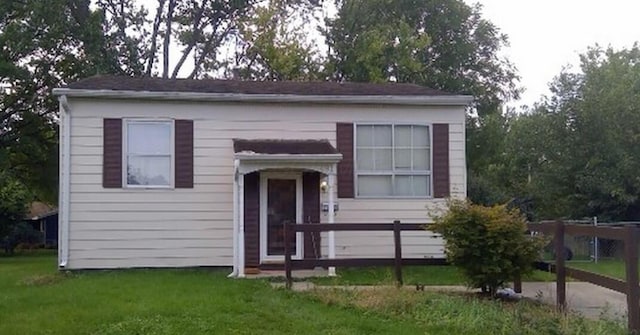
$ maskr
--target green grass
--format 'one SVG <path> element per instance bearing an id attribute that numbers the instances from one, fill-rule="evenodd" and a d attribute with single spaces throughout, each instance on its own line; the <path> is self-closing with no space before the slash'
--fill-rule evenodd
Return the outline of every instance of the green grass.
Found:
<path id="1" fill-rule="evenodd" d="M 369 267 L 367 268 L 341 268 L 337 269 L 338 276 L 333 278 L 325 277 L 311 278 L 310 281 L 322 285 L 390 285 L 395 283 L 394 269 L 391 267 Z M 403 280 L 405 284 L 410 285 L 420 284 L 427 285 L 464 285 L 464 278 L 457 268 L 453 266 L 408 266 L 403 268 Z M 540 271 L 535 271 L 530 275 L 525 277 L 523 281 L 551 281 L 555 280 L 555 276 L 549 273 Z"/>
<path id="2" fill-rule="evenodd" d="M 488 328 L 495 334 L 510 334 L 549 333 L 546 329 L 570 329 L 559 333 L 574 334 L 619 334 L 622 325 L 610 322 L 594 322 L 578 318 L 565 318 L 554 313 L 548 308 L 528 304 L 516 313 L 514 307 L 494 302 L 433 293 L 410 294 L 395 290 L 383 294 L 382 304 L 351 304 L 350 294 L 339 295 L 333 300 L 309 293 L 298 293 L 272 288 L 266 280 L 233 280 L 226 278 L 228 270 L 182 269 L 95 271 L 61 273 L 56 270 L 54 254 L 35 254 L 0 258 L 0 334 L 298 334 L 448 334 L 452 333 L 485 334 Z M 423 297 L 407 303 L 404 299 L 408 296 Z M 374 296 L 368 299 L 374 302 L 382 299 Z M 510 326 L 499 327 L 502 322 Z M 606 332 L 593 332 L 604 328 Z M 487 322 L 494 322 L 491 329 Z"/>
<path id="3" fill-rule="evenodd" d="M 606 275 L 617 278 L 625 280 L 626 278 L 625 262 L 621 260 L 599 260 L 598 263 L 590 262 L 567 262 L 566 266 L 572 267 L 588 271 Z"/>
<path id="4" fill-rule="evenodd" d="M 517 302 L 506 302 L 481 298 L 473 294 L 444 294 L 432 292 L 419 292 L 389 288 L 383 288 L 374 290 L 362 290 L 318 289 L 307 293 L 322 302 L 337 306 L 372 311 L 395 317 L 402 320 L 409 320 L 419 325 L 424 334 L 461 334 L 470 335 L 479 334 L 626 334 L 623 322 L 604 319 L 595 321 L 569 314 L 563 315 L 556 313 L 552 307 L 525 300 Z"/>

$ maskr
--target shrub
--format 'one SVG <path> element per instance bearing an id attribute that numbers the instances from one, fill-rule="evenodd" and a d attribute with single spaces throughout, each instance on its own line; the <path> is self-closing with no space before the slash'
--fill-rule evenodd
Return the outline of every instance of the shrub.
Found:
<path id="1" fill-rule="evenodd" d="M 42 233 L 35 229 L 27 223 L 21 222 L 14 226 L 12 230 L 6 238 L 5 237 L 4 243 L 5 253 L 12 253 L 18 246 L 22 246 L 23 248 L 30 249 L 42 243 L 43 236 Z"/>
<path id="2" fill-rule="evenodd" d="M 536 260 L 543 245 L 543 238 L 526 235 L 526 220 L 520 213 L 518 209 L 508 209 L 505 204 L 489 207 L 473 204 L 467 201 L 451 200 L 449 204 L 449 209 L 443 216 L 435 217 L 435 223 L 430 229 L 442 235 L 445 240 L 446 253 L 448 261 L 459 268 L 465 277 L 469 286 L 473 288 L 480 288 L 484 291 L 495 295 L 497 289 L 503 286 L 505 282 L 512 281 L 518 277 L 533 271 L 532 263 Z"/>
<path id="3" fill-rule="evenodd" d="M 27 210 L 27 205 L 31 200 L 31 196 L 27 188 L 21 182 L 6 174 L 6 172 L 0 171 L 0 244 L 2 244 L 14 230 L 15 226 L 22 221 Z"/>

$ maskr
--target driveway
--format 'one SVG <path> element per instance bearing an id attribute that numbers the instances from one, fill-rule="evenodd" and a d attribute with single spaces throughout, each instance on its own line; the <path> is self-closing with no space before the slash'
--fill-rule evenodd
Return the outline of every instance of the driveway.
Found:
<path id="1" fill-rule="evenodd" d="M 618 319 L 626 316 L 627 311 L 626 296 L 621 293 L 589 283 L 583 282 L 566 282 L 566 289 L 567 305 L 569 309 L 582 313 L 585 317 L 596 318 L 605 317 Z M 556 282 L 525 282 L 523 285 L 522 295 L 526 297 L 539 300 L 550 304 L 555 305 L 556 301 Z"/>

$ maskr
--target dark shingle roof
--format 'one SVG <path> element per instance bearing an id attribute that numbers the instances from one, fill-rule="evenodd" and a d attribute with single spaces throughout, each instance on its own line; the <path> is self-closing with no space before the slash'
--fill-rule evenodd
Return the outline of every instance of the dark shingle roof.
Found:
<path id="1" fill-rule="evenodd" d="M 454 95 L 449 93 L 413 84 L 383 83 L 378 84 L 370 83 L 306 82 L 280 81 L 249 81 L 204 79 L 200 80 L 186 79 L 140 78 L 118 76 L 94 76 L 69 84 L 66 88 L 73 89 L 123 91 L 176 92 L 211 93 L 246 94 L 301 95 L 369 96 L 384 96 L 388 95 L 405 96 L 431 96 Z"/>
<path id="2" fill-rule="evenodd" d="M 233 141 L 234 152 L 250 152 L 260 154 L 311 154 L 315 155 L 330 154 L 338 154 L 338 151 L 332 146 L 328 140 L 289 140 L 271 139 L 257 140 L 235 139 Z"/>

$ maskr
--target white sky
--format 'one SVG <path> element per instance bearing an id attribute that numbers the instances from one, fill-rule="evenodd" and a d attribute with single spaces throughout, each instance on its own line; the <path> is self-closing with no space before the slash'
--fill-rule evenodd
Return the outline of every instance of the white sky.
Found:
<path id="1" fill-rule="evenodd" d="M 615 48 L 631 47 L 635 41 L 640 41 L 640 0 L 484 0 L 464 0 L 469 4 L 480 2 L 483 6 L 483 17 L 491 21 L 509 36 L 511 46 L 503 52 L 518 69 L 521 77 L 521 84 L 526 90 L 519 101 L 512 104 L 516 106 L 529 105 L 539 100 L 540 96 L 549 93 L 547 85 L 561 70 L 564 65 L 571 64 L 577 71 L 579 63 L 579 54 L 584 53 L 588 47 L 597 43 L 605 47 L 610 45 Z"/>

